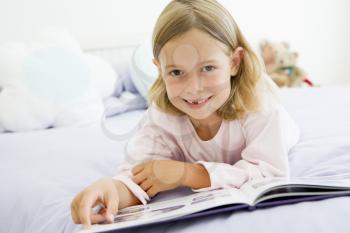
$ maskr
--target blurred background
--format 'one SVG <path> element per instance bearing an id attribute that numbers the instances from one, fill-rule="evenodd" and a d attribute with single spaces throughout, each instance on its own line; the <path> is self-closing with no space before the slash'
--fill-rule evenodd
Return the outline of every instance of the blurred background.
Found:
<path id="1" fill-rule="evenodd" d="M 311 0 L 307 1 L 299 0 L 290 1 L 284 0 L 267 0 L 263 1 L 253 0 L 219 0 L 232 14 L 241 29 L 253 47 L 258 50 L 260 41 L 266 39 L 273 41 L 286 41 L 294 51 L 299 52 L 298 65 L 303 68 L 313 82 L 322 86 L 350 86 L 350 71 L 349 67 L 350 49 L 350 1 L 344 0 Z M 31 41 L 34 32 L 50 26 L 65 28 L 76 38 L 83 49 L 88 49 L 140 44 L 151 35 L 154 23 L 163 8 L 170 1 L 166 0 L 141 1 L 137 0 L 120 1 L 116 0 L 62 0 L 58 1 L 46 0 L 0 0 L 0 44 L 17 41 Z"/>

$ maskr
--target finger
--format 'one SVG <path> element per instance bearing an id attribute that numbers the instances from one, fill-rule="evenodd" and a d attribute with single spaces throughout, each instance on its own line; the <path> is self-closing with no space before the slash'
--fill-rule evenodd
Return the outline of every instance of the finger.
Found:
<path id="1" fill-rule="evenodd" d="M 79 205 L 83 192 L 79 192 L 75 197 L 72 202 L 71 205 L 71 212 L 72 218 L 75 224 L 80 224 L 81 222 L 80 223 L 79 212 Z"/>
<path id="2" fill-rule="evenodd" d="M 143 169 L 145 165 L 144 163 L 141 163 L 137 165 L 132 168 L 132 170 L 131 170 L 133 175 L 135 175 L 143 170 Z"/>
<path id="3" fill-rule="evenodd" d="M 146 178 L 147 174 L 145 172 L 141 172 L 136 175 L 132 177 L 132 180 L 137 184 L 139 184 L 143 182 L 147 177 Z"/>
<path id="4" fill-rule="evenodd" d="M 149 179 L 145 179 L 140 185 L 141 188 L 145 191 L 146 191 L 152 186 L 153 182 Z"/>
<path id="5" fill-rule="evenodd" d="M 157 188 L 154 187 L 156 186 L 152 186 L 152 187 L 148 189 L 146 193 L 147 193 L 149 197 L 154 197 L 158 192 Z"/>
<path id="6" fill-rule="evenodd" d="M 72 201 L 71 208 L 71 213 L 73 221 L 75 224 L 79 224 L 81 223 L 79 218 L 78 216 L 78 212 L 77 203 L 75 200 L 73 203 Z"/>
<path id="7" fill-rule="evenodd" d="M 104 215 L 105 211 L 101 212 L 103 213 L 95 214 L 91 214 L 91 222 L 92 224 L 96 224 L 104 222 L 106 220 L 105 213 Z M 105 209 L 104 210 L 107 208 L 104 208 L 102 209 L 101 210 Z"/>
<path id="8" fill-rule="evenodd" d="M 104 223 L 107 221 L 108 223 L 107 212 L 107 208 L 103 207 L 97 212 L 99 213 L 93 213 L 91 216 L 91 221 L 93 224 Z"/>
<path id="9" fill-rule="evenodd" d="M 91 210 L 93 206 L 97 203 L 98 197 L 96 193 L 92 194 L 86 193 L 85 196 L 83 196 L 79 204 L 79 218 L 81 223 L 85 229 L 88 228 L 90 228 L 91 222 Z"/>
<path id="10" fill-rule="evenodd" d="M 107 221 L 111 223 L 114 222 L 114 215 L 117 214 L 118 210 L 119 202 L 119 197 L 117 192 L 115 191 L 109 191 L 111 192 L 107 192 L 105 199 L 106 199 L 106 204 L 107 208 L 106 215 Z"/>
<path id="11" fill-rule="evenodd" d="M 75 224 L 82 224 L 81 220 L 79 216 L 79 210 L 80 212 L 79 205 L 81 198 L 82 194 L 78 195 L 77 196 L 74 200 L 71 205 L 71 212 L 73 220 Z"/>

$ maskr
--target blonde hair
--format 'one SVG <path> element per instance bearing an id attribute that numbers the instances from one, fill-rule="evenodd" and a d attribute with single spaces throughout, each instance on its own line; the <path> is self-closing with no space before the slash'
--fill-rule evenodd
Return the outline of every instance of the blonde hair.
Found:
<path id="1" fill-rule="evenodd" d="M 153 33 L 152 41 L 154 58 L 158 60 L 159 55 L 161 50 L 166 43 L 173 38 L 183 34 L 191 29 L 195 28 L 205 32 L 222 43 L 226 45 L 229 50 L 233 51 L 239 46 L 243 48 L 244 54 L 238 72 L 236 76 L 231 76 L 231 88 L 230 95 L 226 102 L 217 110 L 217 114 L 224 119 L 232 120 L 244 117 L 247 112 L 254 112 L 260 109 L 259 95 L 257 95 L 256 85 L 261 78 L 264 68 L 260 60 L 251 48 L 242 34 L 230 13 L 220 4 L 214 0 L 172 0 L 165 8 L 160 15 L 156 23 Z M 183 115 L 184 113 L 171 104 L 167 94 L 165 85 L 160 73 L 149 91 L 149 99 L 150 103 L 155 103 L 158 108 L 165 112 L 177 115 Z"/>

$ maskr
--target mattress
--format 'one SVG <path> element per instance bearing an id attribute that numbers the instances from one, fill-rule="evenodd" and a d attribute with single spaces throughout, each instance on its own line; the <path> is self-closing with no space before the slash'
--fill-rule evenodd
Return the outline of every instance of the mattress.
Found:
<path id="1" fill-rule="evenodd" d="M 117 166 L 123 159 L 126 142 L 132 135 L 145 110 L 138 110 L 107 118 L 106 124 L 109 134 L 104 130 L 100 123 L 80 128 L 54 128 L 38 131 L 0 134 L 0 180 L 1 184 L 0 205 L 0 232 L 15 233 L 23 232 L 34 233 L 66 232 L 78 232 L 82 227 L 73 223 L 70 214 L 70 204 L 75 195 L 92 182 L 102 177 L 115 175 Z M 324 88 L 281 89 L 281 96 L 286 109 L 295 119 L 301 130 L 301 140 L 290 152 L 289 157 L 292 176 L 321 176 L 350 174 L 350 88 Z M 315 202 L 308 202 L 243 212 L 226 213 L 162 225 L 157 225 L 139 229 L 132 232 L 211 232 L 284 232 L 349 232 L 350 204 L 350 197 L 339 197 Z M 110 135 L 122 135 L 117 138 Z"/>

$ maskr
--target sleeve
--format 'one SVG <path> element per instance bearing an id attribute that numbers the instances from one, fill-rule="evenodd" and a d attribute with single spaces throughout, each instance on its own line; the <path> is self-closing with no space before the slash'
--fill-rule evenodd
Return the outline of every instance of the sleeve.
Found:
<path id="1" fill-rule="evenodd" d="M 246 145 L 241 154 L 241 159 L 234 164 L 208 162 L 202 161 L 195 162 L 205 167 L 209 174 L 211 183 L 210 187 L 199 189 L 191 189 L 196 192 L 205 191 L 226 186 L 238 188 L 246 182 L 254 179 L 266 177 L 289 177 L 289 172 L 288 151 L 299 141 L 299 129 L 294 121 L 282 106 L 279 106 L 269 112 L 263 112 L 251 113 L 241 122 L 243 134 L 245 138 Z"/>
<path id="2" fill-rule="evenodd" d="M 136 165 L 140 163 L 148 160 L 167 159 L 174 159 L 174 152 L 175 150 L 171 148 L 172 143 L 171 142 L 162 131 L 161 127 L 155 124 L 150 121 L 146 113 L 146 117 L 143 120 L 141 126 L 136 133 L 128 142 L 125 148 L 125 158 L 123 162 L 118 166 L 118 170 L 117 175 L 112 178 L 118 180 L 124 183 L 135 196 L 145 205 L 151 199 L 144 190 L 137 184 L 132 181 L 132 174 L 131 169 Z"/>

